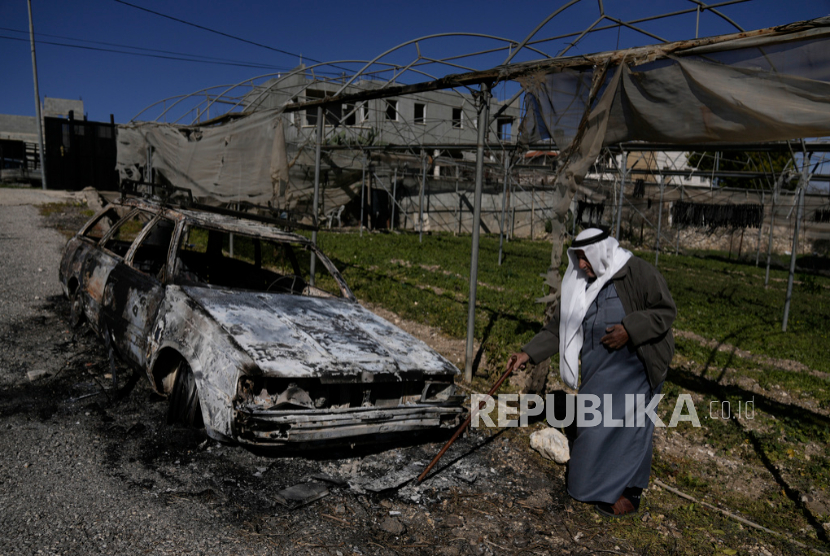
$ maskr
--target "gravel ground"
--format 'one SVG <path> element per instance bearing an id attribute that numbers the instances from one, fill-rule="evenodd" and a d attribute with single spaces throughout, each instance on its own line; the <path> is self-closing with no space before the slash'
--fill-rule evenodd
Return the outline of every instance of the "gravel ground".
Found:
<path id="1" fill-rule="evenodd" d="M 417 473 L 441 447 L 441 442 L 375 446 L 368 449 L 268 456 L 206 440 L 203 432 L 165 425 L 166 401 L 152 393 L 143 375 L 120 367 L 118 388 L 114 390 L 106 355 L 97 338 L 85 326 L 73 331 L 68 324 L 69 306 L 58 285 L 57 269 L 64 238 L 46 226 L 34 206 L 4 206 L 0 201 L 0 337 L 0 554 L 396 554 L 593 553 L 627 546 L 618 539 L 571 540 L 585 524 L 578 523 L 564 488 L 564 469 L 541 459 L 527 447 L 527 431 L 474 431 L 460 440 L 440 463 L 438 472 L 420 486 L 407 479 Z M 328 496 L 291 510 L 276 502 L 281 489 L 314 481 L 322 473 Z"/>

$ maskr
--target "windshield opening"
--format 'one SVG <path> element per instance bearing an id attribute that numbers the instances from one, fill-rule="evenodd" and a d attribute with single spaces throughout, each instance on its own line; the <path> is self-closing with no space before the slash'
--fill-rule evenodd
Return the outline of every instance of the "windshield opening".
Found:
<path id="1" fill-rule="evenodd" d="M 312 251 L 299 242 L 277 241 L 190 225 L 183 233 L 177 253 L 175 274 L 178 282 L 182 283 L 317 297 L 343 297 L 340 285 L 319 258 L 315 268 L 315 285 L 310 285 L 310 270 Z"/>

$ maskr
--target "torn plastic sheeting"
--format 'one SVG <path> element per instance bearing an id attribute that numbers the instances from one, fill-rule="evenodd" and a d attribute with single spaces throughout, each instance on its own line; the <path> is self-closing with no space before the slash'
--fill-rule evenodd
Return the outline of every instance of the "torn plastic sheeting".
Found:
<path id="1" fill-rule="evenodd" d="M 701 56 L 698 40 L 616 52 L 581 69 L 569 70 L 542 71 L 519 79 L 526 94 L 527 109 L 520 126 L 520 142 L 534 142 L 553 138 L 562 152 L 552 202 L 554 245 L 550 270 L 546 281 L 553 293 L 536 301 L 550 303 L 557 299 L 560 280 L 557 271 L 562 242 L 566 233 L 564 223 L 575 192 L 603 147 L 625 141 L 652 141 L 677 144 L 774 141 L 830 135 L 830 59 L 824 54 L 830 44 L 830 17 L 792 26 L 778 29 L 772 34 L 754 37 L 751 42 L 741 41 L 747 34 L 716 42 Z"/>
<path id="2" fill-rule="evenodd" d="M 708 142 L 755 142 L 830 135 L 830 61 L 825 54 L 830 44 L 830 28 L 822 20 L 811 35 L 792 41 L 787 34 L 758 38 L 747 48 L 740 40 L 718 44 L 718 52 L 708 52 L 704 55 L 684 56 L 681 51 L 642 63 L 626 60 L 625 53 L 620 51 L 622 78 L 616 81 L 617 67 L 600 77 L 603 81 L 596 98 L 602 98 L 609 86 L 614 100 L 607 115 L 598 111 L 599 101 L 588 105 L 587 83 L 602 72 L 602 68 L 577 70 L 565 69 L 526 77 L 520 81 L 528 96 L 528 111 L 522 123 L 523 140 L 532 141 L 553 138 L 561 149 L 572 147 L 579 121 L 586 126 L 585 138 L 590 130 L 607 124 L 602 143 L 608 145 L 624 141 L 668 142 L 678 144 Z M 583 120 L 586 110 L 591 110 L 590 116 Z"/>
<path id="3" fill-rule="evenodd" d="M 289 177 L 282 120 L 278 111 L 264 111 L 247 116 L 218 127 L 194 127 L 157 123 L 138 123 L 118 126 L 116 167 L 122 179 L 148 180 L 144 173 L 148 147 L 152 149 L 151 163 L 154 171 L 161 174 L 174 186 L 190 189 L 196 198 L 212 198 L 223 202 L 244 201 L 260 203 L 277 200 L 284 191 Z"/>

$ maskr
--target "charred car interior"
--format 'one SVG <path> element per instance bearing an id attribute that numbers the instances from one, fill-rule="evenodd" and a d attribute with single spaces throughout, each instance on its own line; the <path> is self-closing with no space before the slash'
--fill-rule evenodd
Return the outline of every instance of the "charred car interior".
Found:
<path id="1" fill-rule="evenodd" d="M 232 214 L 163 203 L 153 199 L 123 197 L 96 214 L 66 245 L 60 268 L 61 286 L 71 301 L 71 320 L 74 326 L 86 321 L 120 360 L 146 373 L 153 390 L 169 399 L 168 421 L 204 427 L 210 437 L 226 442 L 265 447 L 350 443 L 457 425 L 464 411 L 453 381 L 460 371 L 431 348 L 360 306 L 332 262 L 306 237 L 283 230 L 244 213 Z"/>

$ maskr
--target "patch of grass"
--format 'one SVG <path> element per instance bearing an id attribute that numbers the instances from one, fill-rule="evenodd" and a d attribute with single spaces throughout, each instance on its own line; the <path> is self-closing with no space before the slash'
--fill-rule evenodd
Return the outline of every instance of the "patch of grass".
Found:
<path id="1" fill-rule="evenodd" d="M 830 278 L 812 275 L 809 285 L 797 284 L 792 298 L 787 333 L 781 331 L 784 303 L 786 295 L 787 273 L 781 270 L 771 270 L 770 286 L 763 288 L 764 268 L 712 258 L 661 256 L 660 266 L 678 306 L 678 317 L 674 328 L 692 331 L 707 338 L 734 345 L 744 350 L 777 358 L 796 360 L 814 369 L 826 372 L 830 371 L 830 343 L 826 326 L 826 314 L 830 306 Z"/>
<path id="2" fill-rule="evenodd" d="M 716 257 L 680 256 L 661 256 L 660 267 L 678 306 L 678 318 L 674 326 L 757 354 L 799 361 L 814 369 L 830 372 L 830 343 L 825 320 L 830 304 L 830 278 L 815 276 L 808 287 L 796 290 L 792 300 L 788 333 L 781 332 L 787 273 L 773 268 L 769 288 L 763 286 L 764 268 Z M 448 336 L 465 337 L 469 293 L 470 237 L 439 234 L 426 235 L 422 244 L 414 234 L 345 234 L 320 231 L 318 238 L 320 246 L 334 261 L 358 297 L 379 304 L 403 317 L 441 328 Z M 544 307 L 534 301 L 548 293 L 542 278 L 550 264 L 550 242 L 515 240 L 505 244 L 505 261 L 498 267 L 498 237 L 485 235 L 481 239 L 477 295 L 476 338 L 484 343 L 491 372 L 501 367 L 507 355 L 532 338 L 542 324 Z M 711 351 L 692 348 L 688 356 L 704 362 Z M 679 344 L 678 354 L 685 355 L 690 343 Z M 654 260 L 651 253 L 639 253 L 648 260 Z"/>
<path id="3" fill-rule="evenodd" d="M 67 203 L 48 203 L 37 206 L 39 212 L 44 218 L 49 226 L 55 228 L 67 238 L 71 237 L 94 215 L 94 211 L 88 208 L 85 202 L 69 202 Z"/>

